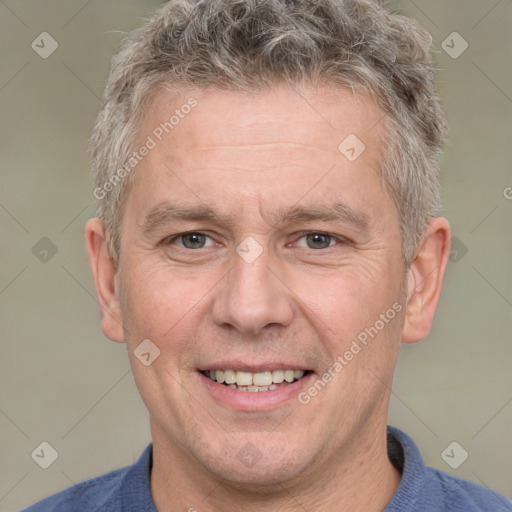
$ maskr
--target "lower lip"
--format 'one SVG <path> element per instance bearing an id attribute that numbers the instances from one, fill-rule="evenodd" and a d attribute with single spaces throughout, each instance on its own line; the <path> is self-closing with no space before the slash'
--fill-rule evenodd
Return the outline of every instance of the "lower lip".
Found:
<path id="1" fill-rule="evenodd" d="M 198 372 L 201 381 L 216 400 L 221 403 L 235 409 L 247 411 L 262 411 L 275 409 L 290 399 L 294 399 L 298 401 L 298 394 L 306 388 L 314 377 L 314 373 L 309 373 L 299 380 L 272 390 L 253 392 L 236 390 L 212 380 L 200 372 Z"/>

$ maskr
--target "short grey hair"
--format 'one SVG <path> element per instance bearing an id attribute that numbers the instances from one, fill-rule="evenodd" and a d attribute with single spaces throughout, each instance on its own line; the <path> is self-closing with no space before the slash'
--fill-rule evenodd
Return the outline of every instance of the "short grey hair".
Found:
<path id="1" fill-rule="evenodd" d="M 305 83 L 340 86 L 369 95 L 386 114 L 384 121 L 383 159 L 380 170 L 381 179 L 394 201 L 399 215 L 404 261 L 410 262 L 419 241 L 425 233 L 429 220 L 437 216 L 440 208 L 439 179 L 439 155 L 448 130 L 437 93 L 431 54 L 432 38 L 416 21 L 390 11 L 378 0 L 172 0 L 163 5 L 142 27 L 130 33 L 123 42 L 120 52 L 114 57 L 101 108 L 92 133 L 90 148 L 93 179 L 97 190 L 116 179 L 116 173 L 130 157 L 145 109 L 153 94 L 164 85 L 177 91 L 210 87 L 236 91 L 266 91 L 280 84 L 295 85 Z M 131 179 L 126 179 L 98 197 L 98 215 L 105 225 L 111 257 L 118 264 L 123 207 Z"/>

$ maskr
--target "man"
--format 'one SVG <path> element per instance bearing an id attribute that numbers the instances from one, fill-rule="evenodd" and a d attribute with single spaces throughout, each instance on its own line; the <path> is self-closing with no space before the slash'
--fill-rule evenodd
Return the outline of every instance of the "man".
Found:
<path id="1" fill-rule="evenodd" d="M 439 216 L 438 156 L 447 130 L 435 90 L 428 35 L 413 21 L 387 12 L 376 0 L 325 0 L 314 2 L 275 0 L 174 0 L 164 5 L 148 23 L 130 35 L 115 59 L 92 140 L 92 159 L 99 216 L 86 224 L 86 244 L 101 306 L 103 332 L 112 340 L 126 343 L 137 386 L 149 411 L 153 441 L 136 464 L 80 484 L 30 507 L 28 511 L 295 511 L 512 510 L 512 503 L 491 491 L 424 466 L 412 439 L 386 424 L 392 376 L 401 343 L 413 343 L 428 335 L 437 305 L 449 250 L 450 230 L 447 221 Z"/>

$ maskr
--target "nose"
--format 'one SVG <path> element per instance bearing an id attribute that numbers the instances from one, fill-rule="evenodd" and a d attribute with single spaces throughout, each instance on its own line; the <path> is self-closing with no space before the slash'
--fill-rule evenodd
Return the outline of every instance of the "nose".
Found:
<path id="1" fill-rule="evenodd" d="M 270 268 L 271 260 L 264 252 L 257 260 L 249 263 L 235 253 L 233 267 L 222 281 L 215 297 L 212 312 L 214 322 L 220 326 L 234 328 L 242 334 L 258 335 L 267 327 L 287 327 L 293 319 L 292 294 L 279 276 L 278 271 Z"/>

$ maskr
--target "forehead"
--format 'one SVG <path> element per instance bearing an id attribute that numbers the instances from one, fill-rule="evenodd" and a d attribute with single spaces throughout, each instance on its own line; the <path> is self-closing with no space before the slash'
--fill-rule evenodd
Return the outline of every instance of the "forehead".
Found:
<path id="1" fill-rule="evenodd" d="M 143 121 L 139 135 L 140 145 L 151 138 L 155 146 L 136 167 L 135 184 L 143 195 L 148 206 L 166 201 L 171 196 L 207 203 L 217 194 L 217 207 L 226 208 L 233 206 L 246 209 L 253 199 L 260 209 L 265 198 L 278 208 L 287 208 L 304 197 L 306 201 L 316 194 L 326 201 L 335 200 L 344 195 L 359 196 L 362 204 L 372 187 L 376 193 L 382 187 L 379 167 L 382 157 L 381 139 L 384 113 L 370 98 L 346 89 L 279 86 L 269 91 L 254 93 L 225 91 L 216 89 L 194 90 L 178 92 L 162 89 L 153 97 Z"/>
<path id="2" fill-rule="evenodd" d="M 213 146 L 223 146 L 232 151 L 243 145 L 266 145 L 269 151 L 277 142 L 300 143 L 304 148 L 309 141 L 312 150 L 323 150 L 339 155 L 338 146 L 342 139 L 350 133 L 357 135 L 371 146 L 378 144 L 380 135 L 379 125 L 385 114 L 370 97 L 344 88 L 281 85 L 268 91 L 256 92 L 226 91 L 212 88 L 177 92 L 164 87 L 153 96 L 144 119 L 141 133 L 145 135 L 163 128 L 163 138 L 179 137 L 179 147 L 199 149 L 200 145 L 209 149 Z M 170 119 L 172 126 L 165 132 L 165 125 Z M 190 103 L 195 103 L 195 107 L 189 107 Z M 284 126 L 287 131 L 279 132 Z"/>

